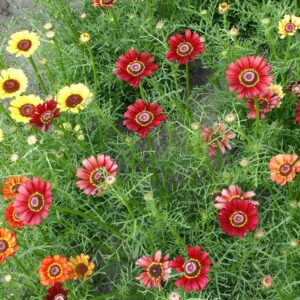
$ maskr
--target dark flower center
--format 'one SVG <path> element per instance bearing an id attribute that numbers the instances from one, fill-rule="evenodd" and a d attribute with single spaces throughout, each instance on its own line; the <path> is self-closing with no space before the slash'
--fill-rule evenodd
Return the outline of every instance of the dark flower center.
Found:
<path id="1" fill-rule="evenodd" d="M 200 273 L 201 269 L 201 265 L 199 261 L 195 259 L 190 259 L 185 263 L 183 267 L 185 275 L 188 278 L 196 278 Z"/>
<path id="2" fill-rule="evenodd" d="M 144 112 L 140 112 L 136 117 L 135 120 L 140 126 L 144 126 L 143 127 L 148 125 L 151 124 L 154 118 L 154 116 L 151 112 L 147 111 L 142 111 Z"/>
<path id="3" fill-rule="evenodd" d="M 50 276 L 52 277 L 56 277 L 60 276 L 60 275 L 62 271 L 60 265 L 56 264 L 54 264 L 50 266 L 48 270 Z"/>
<path id="4" fill-rule="evenodd" d="M 240 73 L 239 78 L 240 83 L 246 87 L 250 87 L 254 86 L 258 83 L 259 79 L 259 76 L 257 72 L 253 69 L 246 69 Z"/>
<path id="5" fill-rule="evenodd" d="M 178 55 L 184 57 L 190 55 L 193 50 L 193 48 L 191 44 L 187 42 L 184 42 L 182 43 L 177 47 L 176 52 Z"/>
<path id="6" fill-rule="evenodd" d="M 13 193 L 18 193 L 18 190 L 20 186 L 20 184 L 15 184 L 12 188 Z"/>
<path id="7" fill-rule="evenodd" d="M 0 253 L 4 253 L 7 249 L 8 248 L 8 244 L 6 240 L 2 239 L 0 239 Z"/>
<path id="8" fill-rule="evenodd" d="M 64 295 L 60 294 L 59 294 L 55 296 L 53 300 L 65 300 L 66 299 Z"/>
<path id="9" fill-rule="evenodd" d="M 295 24 L 290 22 L 286 24 L 285 27 L 285 31 L 288 33 L 294 32 L 296 28 Z"/>
<path id="10" fill-rule="evenodd" d="M 20 86 L 20 84 L 17 80 L 11 79 L 6 80 L 3 84 L 3 88 L 5 92 L 9 93 L 13 93 L 19 90 Z"/>
<path id="11" fill-rule="evenodd" d="M 160 263 L 151 263 L 149 267 L 148 268 L 148 272 L 149 276 L 153 279 L 155 279 L 159 278 L 162 274 L 163 272 L 162 267 Z"/>
<path id="12" fill-rule="evenodd" d="M 243 212 L 239 211 L 235 212 L 230 216 L 230 222 L 232 226 L 237 227 L 242 227 L 247 223 L 248 219 L 247 215 Z"/>
<path id="13" fill-rule="evenodd" d="M 104 179 L 102 170 L 98 168 L 99 169 L 94 170 L 91 175 L 90 177 L 90 181 L 95 185 L 98 185 L 104 181 L 106 179 Z"/>
<path id="14" fill-rule="evenodd" d="M 24 40 L 19 41 L 17 45 L 17 48 L 22 51 L 27 51 L 31 48 L 32 44 L 33 43 L 29 40 L 24 39 Z"/>
<path id="15" fill-rule="evenodd" d="M 288 163 L 284 163 L 286 164 L 282 164 L 279 169 L 280 174 L 284 176 L 288 176 L 292 171 L 292 165 Z"/>
<path id="16" fill-rule="evenodd" d="M 33 113 L 34 111 L 34 105 L 30 104 L 25 104 L 21 106 L 19 110 L 20 110 L 21 115 L 26 117 Z"/>
<path id="17" fill-rule="evenodd" d="M 70 95 L 66 100 L 66 105 L 71 108 L 73 108 L 80 104 L 83 100 L 83 97 L 81 95 L 77 94 L 72 94 L 74 95 Z"/>
<path id="18" fill-rule="evenodd" d="M 269 103 L 268 99 L 264 98 L 265 99 L 259 99 L 259 106 L 260 110 L 264 110 L 267 106 L 268 108 Z"/>
<path id="19" fill-rule="evenodd" d="M 88 270 L 88 268 L 86 264 L 82 263 L 78 264 L 75 268 L 75 272 L 80 275 L 84 275 Z"/>
<path id="20" fill-rule="evenodd" d="M 143 62 L 139 61 L 135 61 L 131 63 L 127 66 L 127 68 L 126 69 L 129 74 L 133 76 L 138 76 L 144 72 L 145 68 L 145 64 Z"/>
<path id="21" fill-rule="evenodd" d="M 53 112 L 49 110 L 47 111 L 45 111 L 41 116 L 41 121 L 43 124 L 47 124 L 50 123 L 53 118 Z"/>
<path id="22" fill-rule="evenodd" d="M 34 212 L 39 212 L 44 206 L 44 198 L 42 194 L 38 193 L 35 193 L 30 197 L 29 202 L 29 209 L 33 211 Z"/>

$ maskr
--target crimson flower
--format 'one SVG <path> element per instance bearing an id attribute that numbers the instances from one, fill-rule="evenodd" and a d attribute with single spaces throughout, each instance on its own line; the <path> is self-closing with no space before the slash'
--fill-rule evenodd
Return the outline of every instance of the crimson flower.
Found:
<path id="1" fill-rule="evenodd" d="M 141 99 L 137 99 L 136 103 L 130 105 L 124 115 L 125 120 L 123 121 L 123 125 L 127 126 L 128 129 L 132 131 L 137 132 L 142 138 L 146 138 L 151 128 L 154 127 L 160 126 L 161 122 L 165 120 L 167 116 L 164 114 L 162 114 L 163 110 L 161 107 L 159 107 L 157 102 L 153 103 L 145 102 Z"/>
<path id="2" fill-rule="evenodd" d="M 298 97 L 300 97 L 300 81 L 296 82 L 295 82 L 287 88 L 286 87 L 286 91 L 290 92 L 297 96 Z"/>
<path id="3" fill-rule="evenodd" d="M 226 75 L 226 79 L 229 84 L 229 89 L 231 92 L 236 91 L 238 92 L 238 98 L 244 99 L 245 97 L 250 98 L 257 97 L 260 93 L 272 83 L 272 75 L 268 74 L 271 70 L 271 67 L 262 57 L 258 56 L 245 56 L 240 58 L 234 63 L 229 64 L 227 70 Z"/>
<path id="4" fill-rule="evenodd" d="M 48 294 L 49 295 L 45 296 L 44 300 L 67 300 L 68 298 L 68 290 L 63 288 L 60 282 L 55 282 L 53 286 L 48 289 Z"/>
<path id="5" fill-rule="evenodd" d="M 57 104 L 58 103 L 54 100 L 50 100 L 52 101 L 47 101 L 43 103 L 38 105 L 34 108 L 34 112 L 30 115 L 31 121 L 30 119 L 30 123 L 39 129 L 42 129 L 44 126 L 44 130 L 47 131 L 52 123 L 52 120 L 59 117 L 60 116 L 59 112 L 59 108 L 56 108 Z"/>
<path id="6" fill-rule="evenodd" d="M 206 287 L 209 281 L 206 275 L 210 272 L 211 260 L 210 260 L 206 251 L 202 251 L 199 246 L 192 247 L 188 246 L 186 247 L 189 258 L 186 262 L 181 256 L 177 256 L 174 261 L 170 261 L 170 267 L 174 269 L 179 273 L 183 273 L 182 277 L 176 280 L 175 285 L 179 288 L 183 286 L 186 293 L 187 292 L 192 290 L 195 291 L 200 291 Z"/>
<path id="7" fill-rule="evenodd" d="M 169 38 L 168 43 L 170 48 L 166 55 L 167 60 L 171 62 L 176 61 L 180 64 L 185 64 L 195 59 L 197 54 L 204 53 L 204 45 L 200 38 L 199 34 L 195 32 L 193 34 L 190 29 L 186 29 L 184 35 L 178 34 L 174 35 Z"/>
<path id="8" fill-rule="evenodd" d="M 300 123 L 300 101 L 299 99 L 296 107 L 296 114 L 295 121 L 298 123 Z"/>
<path id="9" fill-rule="evenodd" d="M 129 83 L 133 88 L 138 88 L 140 82 L 143 77 L 150 77 L 154 71 L 158 69 L 158 66 L 154 63 L 155 57 L 150 57 L 150 54 L 148 52 L 143 54 L 131 48 L 125 55 L 121 55 L 118 61 L 115 65 L 117 69 L 115 73 L 120 79 Z"/>

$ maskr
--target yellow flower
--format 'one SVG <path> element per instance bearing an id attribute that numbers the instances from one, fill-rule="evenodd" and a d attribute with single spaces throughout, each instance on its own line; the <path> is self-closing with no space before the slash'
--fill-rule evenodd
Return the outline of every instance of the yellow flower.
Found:
<path id="1" fill-rule="evenodd" d="M 90 91 L 88 87 L 81 83 L 77 84 L 72 84 L 71 86 L 67 86 L 61 89 L 58 93 L 56 99 L 60 108 L 61 111 L 70 111 L 74 113 L 78 113 L 80 109 L 81 110 L 84 109 L 91 101 L 91 99 L 93 95 Z"/>
<path id="2" fill-rule="evenodd" d="M 279 32 L 281 36 L 279 37 L 282 38 L 282 39 L 288 36 L 293 36 L 297 30 L 298 29 L 300 28 L 300 18 L 293 15 L 285 15 L 283 19 L 280 22 L 279 20 L 278 26 Z"/>
<path id="3" fill-rule="evenodd" d="M 39 37 L 36 33 L 26 30 L 24 31 L 17 32 L 13 34 L 12 34 L 8 43 L 8 45 L 6 49 L 10 54 L 16 54 L 16 57 L 23 55 L 26 57 L 29 57 L 36 51 L 40 44 Z"/>
<path id="4" fill-rule="evenodd" d="M 281 85 L 277 85 L 271 84 L 268 88 L 268 89 L 280 98 L 280 102 L 279 100 L 276 106 L 276 107 L 280 107 L 282 102 L 281 100 L 284 98 L 285 94 L 283 93 L 283 89 Z"/>
<path id="5" fill-rule="evenodd" d="M 9 108 L 11 115 L 12 118 L 18 122 L 27 123 L 29 123 L 30 117 L 29 119 L 29 115 L 34 112 L 34 106 L 36 106 L 44 102 L 39 97 L 32 94 L 30 95 L 17 96 L 14 100 L 13 99 L 10 103 L 10 107 Z"/>
<path id="6" fill-rule="evenodd" d="M 9 68 L 9 69 L 2 70 L 0 74 L 0 99 L 2 99 L 11 98 L 19 95 L 25 91 L 27 87 L 28 83 L 28 80 L 23 71 L 20 69 Z"/>
<path id="7" fill-rule="evenodd" d="M 71 271 L 70 277 L 73 279 L 80 279 L 85 280 L 89 277 L 91 276 L 95 267 L 94 263 L 90 262 L 89 261 L 89 256 L 84 254 L 81 254 L 73 258 L 72 256 L 70 259 L 69 264 L 72 268 L 72 273 Z"/>
<path id="8" fill-rule="evenodd" d="M 1 128 L 0 130 L 0 142 L 4 141 L 3 140 L 3 132 Z"/>
<path id="9" fill-rule="evenodd" d="M 53 26 L 52 23 L 48 22 L 49 23 L 44 24 L 44 29 L 48 30 L 52 29 Z"/>
<path id="10" fill-rule="evenodd" d="M 222 14 L 226 12 L 228 11 L 226 10 L 228 10 L 230 6 L 227 2 L 222 2 L 224 3 L 220 3 L 218 8 L 220 13 Z"/>
<path id="11" fill-rule="evenodd" d="M 86 43 L 89 42 L 91 37 L 89 33 L 85 32 L 86 33 L 82 33 L 80 36 L 80 40 L 82 43 Z"/>

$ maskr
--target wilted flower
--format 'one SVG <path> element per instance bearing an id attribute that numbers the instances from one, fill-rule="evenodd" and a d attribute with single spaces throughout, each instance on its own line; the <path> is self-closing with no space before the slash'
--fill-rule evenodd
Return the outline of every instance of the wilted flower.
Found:
<path id="1" fill-rule="evenodd" d="M 247 159 L 243 159 L 240 161 L 240 165 L 243 167 L 244 167 L 248 166 L 249 162 Z"/>
<path id="2" fill-rule="evenodd" d="M 50 39 L 54 38 L 55 36 L 55 32 L 53 31 L 50 31 L 46 32 L 46 37 Z"/>
<path id="3" fill-rule="evenodd" d="M 237 28 L 233 26 L 230 30 L 229 33 L 232 37 L 236 37 L 238 34 L 238 29 Z"/>
<path id="4" fill-rule="evenodd" d="M 258 229 L 255 233 L 255 237 L 260 238 L 264 237 L 265 233 L 262 229 Z"/>
<path id="5" fill-rule="evenodd" d="M 197 123 L 193 123 L 192 122 L 191 127 L 193 130 L 198 130 L 200 127 L 201 126 Z"/>
<path id="6" fill-rule="evenodd" d="M 236 115 L 232 113 L 229 114 L 225 116 L 225 120 L 227 123 L 231 123 L 235 121 L 236 119 Z"/>
<path id="7" fill-rule="evenodd" d="M 270 288 L 272 285 L 272 277 L 269 275 L 267 275 L 263 277 L 261 283 L 262 281 L 262 285 L 266 288 Z"/>
<path id="8" fill-rule="evenodd" d="M 144 200 L 147 201 L 152 201 L 154 198 L 152 193 L 150 191 L 148 194 L 147 192 L 144 196 Z"/>
<path id="9" fill-rule="evenodd" d="M 28 145 L 32 145 L 36 144 L 37 140 L 35 135 L 32 135 L 28 137 L 27 141 Z"/>
<path id="10" fill-rule="evenodd" d="M 160 20 L 162 21 L 157 22 L 156 27 L 156 29 L 160 30 L 161 29 L 164 27 L 164 21 Z"/>
<path id="11" fill-rule="evenodd" d="M 227 12 L 230 6 L 227 2 L 222 2 L 224 3 L 220 3 L 218 9 L 219 9 L 219 13 L 223 14 L 223 13 Z"/>

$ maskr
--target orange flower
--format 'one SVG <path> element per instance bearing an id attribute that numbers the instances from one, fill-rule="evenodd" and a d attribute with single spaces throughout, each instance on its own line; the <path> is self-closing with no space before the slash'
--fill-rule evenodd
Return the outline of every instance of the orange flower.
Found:
<path id="1" fill-rule="evenodd" d="M 2 188 L 3 200 L 6 200 L 15 198 L 18 191 L 19 186 L 24 182 L 25 182 L 28 180 L 30 180 L 25 176 L 11 176 L 9 177 L 4 179 Z"/>
<path id="2" fill-rule="evenodd" d="M 300 161 L 297 161 L 298 157 L 296 154 L 279 154 L 271 158 L 271 160 L 269 164 L 269 168 L 271 173 L 271 180 L 276 182 L 280 184 L 280 185 L 284 185 L 288 182 L 292 181 L 296 175 L 296 173 L 300 171 Z"/>
<path id="3" fill-rule="evenodd" d="M 80 279 L 85 280 L 92 274 L 93 270 L 95 267 L 94 263 L 90 262 L 89 261 L 89 256 L 87 255 L 81 254 L 73 258 L 72 256 L 70 259 L 69 264 L 72 268 L 72 273 L 71 271 L 70 277 L 73 279 Z"/>
<path id="4" fill-rule="evenodd" d="M 14 252 L 18 250 L 18 247 L 16 241 L 16 233 L 11 233 L 8 229 L 4 228 L 0 228 L 0 263 L 3 263 L 7 257 L 15 255 L 14 254 Z"/>
<path id="5" fill-rule="evenodd" d="M 5 221 L 9 223 L 11 228 L 19 228 L 19 229 L 24 227 L 25 225 L 19 218 L 16 214 L 13 204 L 13 202 L 10 202 L 6 209 L 4 218 L 5 220 Z"/>
<path id="6" fill-rule="evenodd" d="M 39 268 L 38 272 L 40 279 L 41 284 L 44 285 L 51 285 L 57 282 L 63 283 L 64 282 L 69 278 L 70 273 L 73 269 L 68 265 L 67 258 L 63 256 L 59 255 L 55 255 L 52 257 L 53 256 L 48 256 L 44 258 L 41 262 L 40 268 Z"/>

